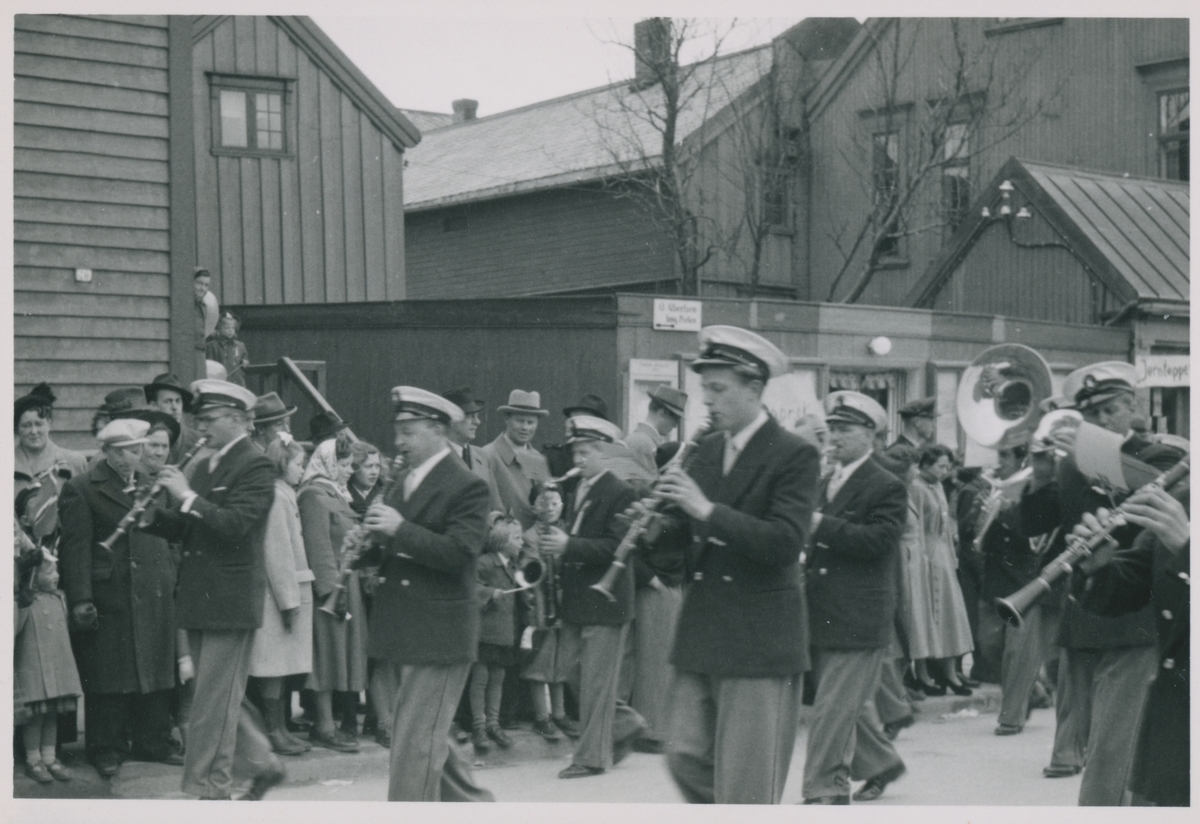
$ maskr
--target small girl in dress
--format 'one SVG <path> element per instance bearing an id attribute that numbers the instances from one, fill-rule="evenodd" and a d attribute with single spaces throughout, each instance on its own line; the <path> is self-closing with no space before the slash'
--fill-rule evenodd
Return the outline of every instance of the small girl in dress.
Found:
<path id="1" fill-rule="evenodd" d="M 58 588 L 59 577 L 56 557 L 46 550 L 36 547 L 22 529 L 16 528 L 19 570 L 14 651 L 14 723 L 21 726 L 26 756 L 25 773 L 40 784 L 71 780 L 70 772 L 56 758 L 58 713 L 75 713 L 77 698 L 83 692 L 69 640 L 65 596 Z"/>

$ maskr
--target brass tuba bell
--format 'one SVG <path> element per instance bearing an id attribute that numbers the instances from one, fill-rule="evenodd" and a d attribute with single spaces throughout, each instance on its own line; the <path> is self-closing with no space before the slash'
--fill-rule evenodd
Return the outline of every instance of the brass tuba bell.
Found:
<path id="1" fill-rule="evenodd" d="M 956 401 L 956 409 L 959 422 L 967 436 L 983 447 L 995 448 L 1003 443 L 1033 433 L 1043 413 L 1038 405 L 1053 394 L 1051 372 L 1045 361 L 1035 350 L 1020 344 L 1005 343 L 991 347 L 974 359 L 961 376 Z"/>

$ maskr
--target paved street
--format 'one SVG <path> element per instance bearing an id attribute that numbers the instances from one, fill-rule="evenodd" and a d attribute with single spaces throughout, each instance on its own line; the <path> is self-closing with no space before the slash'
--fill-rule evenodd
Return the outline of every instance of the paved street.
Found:
<path id="1" fill-rule="evenodd" d="M 910 771 L 873 805 L 1010 805 L 1075 806 L 1080 779 L 1044 779 L 1040 770 L 1048 761 L 1054 725 L 1052 710 L 1035 710 L 1023 735 L 995 737 L 997 688 L 987 686 L 971 699 L 931 698 L 922 703 L 917 724 L 901 733 L 896 744 Z M 681 800 L 667 774 L 662 757 L 635 753 L 610 773 L 590 778 L 560 781 L 555 774 L 569 763 L 570 748 L 566 741 L 552 746 L 527 731 L 518 731 L 513 751 L 495 752 L 476 764 L 477 779 L 505 802 L 589 802 L 674 803 Z M 382 801 L 386 796 L 387 752 L 366 738 L 358 756 L 319 751 L 287 761 L 290 781 L 268 797 L 273 800 Z M 179 767 L 129 762 L 112 782 L 104 782 L 87 765 L 73 764 L 76 781 L 43 790 L 18 771 L 14 787 L 17 797 L 92 797 L 186 799 L 179 789 Z M 806 730 L 801 730 L 784 798 L 786 804 L 800 801 Z"/>

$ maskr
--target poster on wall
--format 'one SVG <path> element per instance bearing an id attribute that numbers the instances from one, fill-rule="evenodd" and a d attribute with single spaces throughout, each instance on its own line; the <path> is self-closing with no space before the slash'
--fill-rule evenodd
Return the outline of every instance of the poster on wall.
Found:
<path id="1" fill-rule="evenodd" d="M 764 389 L 763 402 L 772 415 L 787 429 L 794 429 L 798 421 L 807 414 L 821 410 L 822 404 L 818 397 L 818 371 L 816 367 L 801 367 L 771 380 Z M 684 437 L 706 423 L 707 409 L 703 404 L 700 375 L 683 365 L 684 379 L 684 390 L 689 396 L 688 408 L 683 427 L 685 431 Z"/>
<path id="2" fill-rule="evenodd" d="M 630 431 L 647 416 L 649 405 L 649 394 L 655 387 L 665 384 L 677 389 L 679 384 L 679 363 L 675 360 L 631 359 L 629 365 L 625 432 Z"/>

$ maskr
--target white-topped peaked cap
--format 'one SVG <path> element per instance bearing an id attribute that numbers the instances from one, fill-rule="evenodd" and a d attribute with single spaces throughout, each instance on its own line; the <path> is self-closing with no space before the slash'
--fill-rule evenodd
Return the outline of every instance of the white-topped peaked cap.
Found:
<path id="1" fill-rule="evenodd" d="M 867 395 L 855 391 L 841 390 L 830 394 L 826 399 L 825 406 L 827 423 L 842 422 L 866 426 L 879 430 L 885 428 L 887 420 L 887 413 L 881 405 Z"/>
<path id="2" fill-rule="evenodd" d="M 773 344 L 757 334 L 738 327 L 717 325 L 703 328 L 699 333 L 700 357 L 690 365 L 693 370 L 699 372 L 706 366 L 716 366 L 731 367 L 765 381 L 788 372 L 790 368 L 787 357 Z"/>
<path id="3" fill-rule="evenodd" d="M 249 389 L 227 381 L 206 378 L 193 382 L 189 388 L 195 397 L 193 411 L 197 412 L 207 407 L 227 407 L 246 412 L 251 411 L 257 403 L 257 396 Z"/>
<path id="4" fill-rule="evenodd" d="M 1107 361 L 1089 365 L 1071 372 L 1064 380 L 1061 393 L 1073 402 L 1076 408 L 1084 409 L 1101 404 L 1123 392 L 1132 392 L 1137 382 L 1136 367 L 1132 364 L 1120 361 Z"/>
<path id="5" fill-rule="evenodd" d="M 610 443 L 615 443 L 621 440 L 622 432 L 615 424 L 595 416 L 577 415 L 567 419 L 566 424 L 567 444 L 585 441 L 600 441 Z"/>
<path id="6" fill-rule="evenodd" d="M 437 394 L 417 387 L 407 386 L 392 387 L 391 395 L 396 421 L 427 419 L 449 424 L 463 420 L 464 412 L 459 406 Z"/>
<path id="7" fill-rule="evenodd" d="M 148 421 L 132 418 L 121 418 L 112 421 L 102 428 L 96 437 L 104 447 L 124 447 L 145 443 L 147 440 L 146 436 L 151 426 Z"/>

